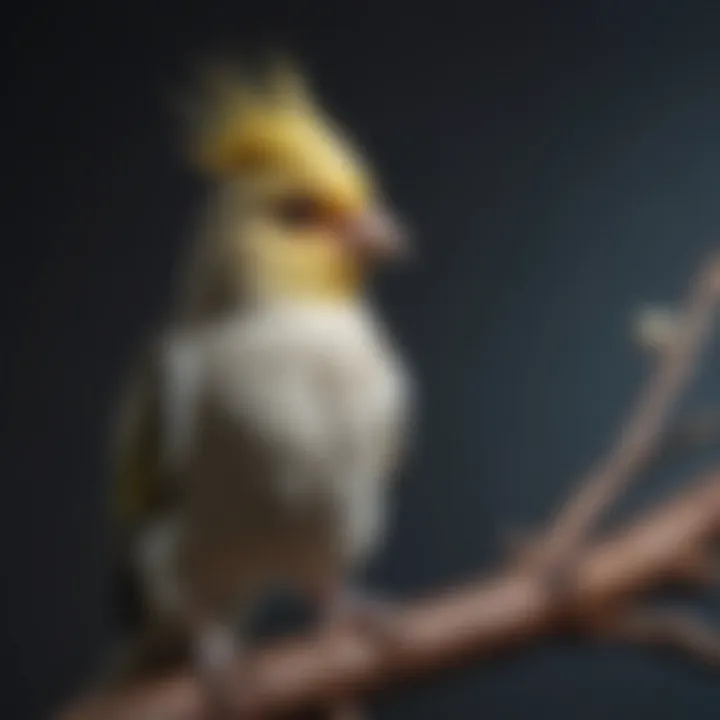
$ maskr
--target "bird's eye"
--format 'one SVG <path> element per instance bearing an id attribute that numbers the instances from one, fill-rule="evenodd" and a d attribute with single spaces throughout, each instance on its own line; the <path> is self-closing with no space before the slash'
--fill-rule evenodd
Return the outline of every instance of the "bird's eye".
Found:
<path id="1" fill-rule="evenodd" d="M 285 224 L 293 227 L 313 225 L 319 223 L 323 217 L 323 213 L 319 203 L 312 198 L 305 196 L 293 196 L 281 200 L 276 209 L 276 214 L 279 220 Z"/>

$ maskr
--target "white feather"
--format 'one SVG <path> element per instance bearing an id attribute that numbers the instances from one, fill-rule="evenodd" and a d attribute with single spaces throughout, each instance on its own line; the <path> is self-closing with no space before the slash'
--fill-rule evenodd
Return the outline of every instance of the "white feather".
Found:
<path id="1" fill-rule="evenodd" d="M 395 466 L 409 410 L 407 374 L 368 309 L 360 304 L 334 307 L 294 305 L 267 308 L 226 320 L 168 344 L 166 426 L 169 457 L 188 473 L 188 487 L 196 504 L 182 509 L 191 522 L 184 529 L 196 536 L 183 538 L 202 552 L 226 555 L 224 567 L 208 554 L 200 565 L 218 570 L 214 581 L 227 586 L 227 593 L 247 592 L 260 577 L 278 576 L 338 553 L 348 568 L 365 559 L 383 536 L 387 501 L 385 491 Z M 183 597 L 176 583 L 180 526 L 174 525 L 158 529 L 143 542 L 142 561 L 154 597 L 166 606 L 176 605 Z M 317 506 L 319 502 L 333 508 L 332 531 L 319 546 L 294 533 L 294 518 Z M 236 439 L 249 427 L 271 451 L 272 462 L 256 476 L 244 476 L 243 454 L 249 449 Z M 202 398 L 203 408 L 218 409 L 222 424 L 210 450 L 197 409 Z M 284 499 L 270 515 L 258 518 L 258 507 L 273 507 L 272 498 Z M 186 450 L 193 446 L 193 464 L 185 469 Z M 256 566 L 275 562 L 275 567 Z"/>

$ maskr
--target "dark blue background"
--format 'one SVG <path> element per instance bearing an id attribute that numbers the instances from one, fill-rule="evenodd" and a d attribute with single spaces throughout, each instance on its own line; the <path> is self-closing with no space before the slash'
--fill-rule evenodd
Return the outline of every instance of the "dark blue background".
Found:
<path id="1" fill-rule="evenodd" d="M 4 22 L 13 59 L 4 69 L 3 170 L 10 189 L 2 258 L 6 388 L 2 516 L 8 664 L 9 717 L 32 717 L 74 690 L 98 658 L 110 634 L 102 445 L 113 394 L 127 355 L 165 309 L 182 236 L 202 193 L 180 166 L 163 93 L 180 83 L 205 50 L 242 48 L 246 39 L 284 40 L 303 58 L 330 106 L 365 142 L 387 180 L 389 190 L 416 230 L 421 257 L 414 271 L 384 280 L 378 292 L 388 317 L 417 369 L 424 395 L 421 442 L 400 495 L 392 538 L 370 573 L 376 586 L 410 597 L 491 569 L 503 551 L 500 539 L 507 522 L 536 523 L 548 517 L 578 474 L 606 447 L 647 368 L 629 341 L 629 317 L 640 302 L 680 298 L 694 268 L 720 235 L 720 13 L 712 3 L 628 2 L 477 5 L 464 11 L 407 4 L 408 11 L 342 3 L 324 9 L 299 2 L 292 10 L 210 0 L 196 4 L 80 3 L 73 8 L 20 4 Z M 720 705 L 720 678 L 674 659 L 640 650 L 556 643 L 423 683 L 378 701 L 378 718 L 628 719 L 716 719 Z M 680 484 L 687 468 L 675 466 L 640 485 L 633 501 L 650 503 Z M 710 403 L 719 384 L 710 361 L 693 396 Z"/>

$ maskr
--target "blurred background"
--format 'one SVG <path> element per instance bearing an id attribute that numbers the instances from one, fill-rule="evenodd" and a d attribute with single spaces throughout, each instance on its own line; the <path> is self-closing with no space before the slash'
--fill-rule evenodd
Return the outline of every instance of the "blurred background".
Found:
<path id="1" fill-rule="evenodd" d="M 649 364 L 631 343 L 630 318 L 641 302 L 678 300 L 702 256 L 720 237 L 720 9 L 712 2 L 538 2 L 477 5 L 464 11 L 407 4 L 407 11 L 367 5 L 251 4 L 218 0 L 169 4 L 101 2 L 15 4 L 3 21 L 12 55 L 4 70 L 4 163 L 7 186 L 2 263 L 5 407 L 2 462 L 3 600 L 6 718 L 37 718 L 78 690 L 106 649 L 112 632 L 105 507 L 104 433 L 120 375 L 132 350 L 151 332 L 167 307 L 179 254 L 203 191 L 179 163 L 174 122 L 168 100 L 206 52 L 238 51 L 252 42 L 283 43 L 304 62 L 322 96 L 371 153 L 396 204 L 413 226 L 420 252 L 413 270 L 382 278 L 377 297 L 419 376 L 424 402 L 420 441 L 397 498 L 392 538 L 367 574 L 372 586 L 401 598 L 421 595 L 493 569 L 503 558 L 502 534 L 510 524 L 534 526 L 549 517 L 580 472 L 606 447 Z M 516 720 L 717 718 L 720 677 L 674 658 L 636 648 L 615 648 L 557 641 L 493 662 L 435 677 L 375 700 L 375 717 L 383 719 L 485 718 Z M 640 482 L 623 511 L 656 501 L 681 485 L 694 463 L 674 463 Z M 720 374 L 711 358 L 688 402 L 705 406 L 720 398 Z M 720 610 L 717 598 L 707 597 L 707 610 Z"/>

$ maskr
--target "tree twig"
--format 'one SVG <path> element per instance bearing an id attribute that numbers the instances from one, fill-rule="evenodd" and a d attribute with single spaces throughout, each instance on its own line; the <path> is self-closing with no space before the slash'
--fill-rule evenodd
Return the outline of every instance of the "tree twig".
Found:
<path id="1" fill-rule="evenodd" d="M 720 633 L 702 618 L 690 612 L 673 609 L 651 608 L 639 608 L 619 617 L 605 628 L 601 634 L 611 639 L 671 649 L 686 654 L 705 665 L 720 666 Z"/>
<path id="2" fill-rule="evenodd" d="M 622 427 L 617 440 L 608 454 L 599 461 L 580 482 L 577 491 L 563 506 L 544 537 L 538 538 L 524 560 L 540 570 L 555 569 L 566 562 L 594 529 L 594 525 L 604 511 L 623 491 L 631 480 L 656 457 L 664 429 L 683 391 L 693 376 L 711 330 L 720 296 L 720 256 L 713 254 L 703 266 L 692 284 L 674 343 L 660 356 L 657 367 L 644 388 L 633 410 Z"/>
<path id="3" fill-rule="evenodd" d="M 720 408 L 709 408 L 694 411 L 681 418 L 664 433 L 652 460 L 652 465 L 680 457 L 686 453 L 707 447 L 720 446 Z"/>
<path id="4" fill-rule="evenodd" d="M 644 517 L 582 556 L 576 581 L 562 599 L 550 594 L 538 573 L 515 569 L 424 601 L 415 601 L 397 612 L 397 645 L 379 644 L 373 636 L 350 627 L 342 628 L 328 641 L 313 636 L 260 651 L 251 661 L 252 701 L 256 717 L 267 717 L 286 712 L 331 705 L 341 696 L 351 698 L 396 680 L 406 679 L 474 657 L 480 659 L 558 631 L 586 627 L 593 634 L 596 622 L 610 608 L 625 608 L 647 590 L 667 582 L 688 581 L 687 562 L 698 552 L 705 552 L 720 536 L 720 469 L 680 497 Z M 200 690 L 195 680 L 188 673 L 163 682 L 141 686 L 116 696 L 92 699 L 64 715 L 62 720 L 200 720 L 203 716 Z"/>

